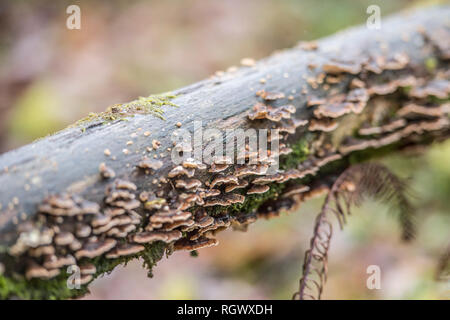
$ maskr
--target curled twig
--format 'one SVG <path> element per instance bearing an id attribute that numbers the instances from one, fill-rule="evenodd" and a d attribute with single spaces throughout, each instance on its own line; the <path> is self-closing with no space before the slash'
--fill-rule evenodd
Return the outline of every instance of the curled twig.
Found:
<path id="1" fill-rule="evenodd" d="M 327 278 L 327 269 L 328 255 L 332 234 L 332 225 L 327 218 L 328 213 L 335 215 L 342 229 L 350 212 L 351 205 L 360 206 L 367 195 L 398 207 L 400 213 L 399 218 L 402 228 L 402 238 L 406 240 L 412 239 L 414 235 L 413 209 L 407 198 L 407 184 L 384 166 L 380 164 L 369 163 L 356 165 L 347 169 L 336 179 L 327 196 L 321 210 L 316 219 L 313 236 L 310 242 L 310 249 L 306 251 L 303 268 L 303 275 L 299 283 L 299 290 L 293 295 L 293 299 L 320 299 L 323 291 L 323 287 Z"/>

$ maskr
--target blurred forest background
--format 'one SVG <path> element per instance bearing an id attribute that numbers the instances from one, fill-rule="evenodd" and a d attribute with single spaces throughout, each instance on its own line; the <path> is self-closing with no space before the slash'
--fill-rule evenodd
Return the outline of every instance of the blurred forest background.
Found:
<path id="1" fill-rule="evenodd" d="M 171 90 L 203 79 L 218 71 L 238 64 L 242 57 L 263 58 L 276 50 L 294 46 L 300 40 L 313 40 L 350 26 L 366 22 L 366 8 L 372 4 L 380 5 L 382 17 L 408 7 L 418 7 L 446 1 L 392 1 L 318 0 L 136 1 L 2 1 L 0 5 L 0 154 L 63 128 L 89 113 L 101 111 L 110 105 L 132 100 L 137 97 Z M 336 225 L 329 260 L 329 279 L 324 292 L 324 299 L 384 299 L 388 298 L 431 299 L 449 297 L 450 284 L 437 283 L 434 278 L 439 257 L 450 242 L 450 141 L 434 146 L 421 155 L 397 155 L 381 160 L 401 176 L 409 178 L 418 208 L 418 238 L 411 244 L 402 243 L 396 219 L 385 206 L 370 201 L 357 210 L 342 233 Z M 317 199 L 304 204 L 297 212 L 267 221 L 257 221 L 247 232 L 227 231 L 219 235 L 220 246 L 199 250 L 199 257 L 192 257 L 186 252 L 178 252 L 162 260 L 154 270 L 154 278 L 149 279 L 139 261 L 135 261 L 94 282 L 86 299 L 282 299 L 289 299 L 298 286 L 304 252 L 308 246 L 314 219 L 323 199 Z M 66 25 L 66 6 L 77 3 L 81 8 L 81 30 L 67 30 Z M 369 290 L 366 286 L 366 267 L 377 264 L 381 269 L 381 290 Z"/>

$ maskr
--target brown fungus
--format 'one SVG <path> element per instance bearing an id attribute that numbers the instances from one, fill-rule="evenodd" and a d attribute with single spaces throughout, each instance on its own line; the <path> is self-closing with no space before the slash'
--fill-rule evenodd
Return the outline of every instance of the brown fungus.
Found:
<path id="1" fill-rule="evenodd" d="M 210 168 L 209 168 L 208 172 L 212 173 L 216 173 L 221 172 L 227 169 L 230 166 L 227 164 L 218 164 L 212 163 Z"/>
<path id="2" fill-rule="evenodd" d="M 324 98 L 320 98 L 312 95 L 308 97 L 307 102 L 307 106 L 309 107 L 319 105 L 325 104 L 326 103 L 326 99 Z"/>
<path id="3" fill-rule="evenodd" d="M 76 251 L 80 249 L 81 249 L 82 245 L 80 241 L 76 239 L 74 239 L 69 245 L 69 249 L 72 251 Z"/>
<path id="4" fill-rule="evenodd" d="M 196 179 L 190 179 L 184 180 L 178 179 L 180 180 L 176 180 L 175 183 L 176 188 L 184 188 L 190 190 L 195 190 L 200 187 L 202 186 L 202 182 L 200 180 Z"/>
<path id="5" fill-rule="evenodd" d="M 51 195 L 45 198 L 42 202 L 38 207 L 39 212 L 48 214 L 54 216 L 71 216 L 89 214 L 94 214 L 99 212 L 99 204 L 85 200 L 77 197 L 74 198 L 67 194 L 63 194 L 61 195 Z"/>
<path id="6" fill-rule="evenodd" d="M 152 141 L 152 148 L 155 150 L 157 150 L 161 144 L 161 142 L 155 139 L 153 140 Z"/>
<path id="7" fill-rule="evenodd" d="M 129 234 L 131 232 L 136 230 L 136 225 L 132 224 L 126 224 L 128 225 L 124 225 L 120 226 L 117 228 L 119 231 L 118 235 L 123 236 L 121 235 L 125 236 Z"/>
<path id="8" fill-rule="evenodd" d="M 91 275 L 95 274 L 97 270 L 95 265 L 91 263 L 85 263 L 79 266 L 80 269 L 80 273 L 83 275 Z"/>
<path id="9" fill-rule="evenodd" d="M 394 54 L 393 58 L 385 62 L 384 67 L 385 70 L 399 70 L 405 68 L 408 64 L 410 60 L 410 59 L 406 53 L 398 53 Z"/>
<path id="10" fill-rule="evenodd" d="M 71 255 L 62 256 L 50 255 L 51 256 L 47 256 L 44 258 L 43 267 L 47 269 L 58 269 L 68 265 L 72 265 L 76 264 L 76 262 L 75 258 Z"/>
<path id="11" fill-rule="evenodd" d="M 309 131 L 317 131 L 330 132 L 334 130 L 338 127 L 338 122 L 332 119 L 325 118 L 320 120 L 316 119 L 312 119 L 310 122 L 309 127 Z"/>
<path id="12" fill-rule="evenodd" d="M 91 275 L 81 275 L 81 277 L 79 279 L 75 280 L 75 283 L 81 285 L 85 285 L 89 283 L 89 282 L 93 280 L 93 276 Z"/>
<path id="13" fill-rule="evenodd" d="M 214 188 L 216 185 L 229 184 L 239 184 L 238 178 L 236 176 L 232 175 L 228 176 L 220 176 L 215 178 L 210 184 L 210 188 Z"/>
<path id="14" fill-rule="evenodd" d="M 191 217 L 191 213 L 187 211 L 180 211 L 172 209 L 173 210 L 166 210 L 158 211 L 151 216 L 149 218 L 151 223 L 170 223 L 176 221 L 183 221 L 188 219 Z"/>
<path id="15" fill-rule="evenodd" d="M 104 214 L 107 216 L 112 217 L 110 218 L 121 215 L 127 212 L 128 211 L 123 208 L 112 207 L 108 207 L 104 209 Z"/>
<path id="16" fill-rule="evenodd" d="M 282 176 L 281 177 L 281 179 L 277 179 L 276 183 L 284 183 L 290 180 L 302 178 L 303 177 L 303 173 L 296 169 L 291 169 L 287 171 L 278 175 Z"/>
<path id="17" fill-rule="evenodd" d="M 203 237 L 193 241 L 183 239 L 176 242 L 175 241 L 174 249 L 177 250 L 185 250 L 190 251 L 208 247 L 215 246 L 219 243 L 217 239 L 212 239 L 204 237 Z"/>
<path id="18" fill-rule="evenodd" d="M 246 165 L 240 166 L 236 168 L 234 173 L 236 177 L 243 177 L 251 175 L 264 175 L 266 174 L 268 169 L 268 165 L 263 164 L 265 165 Z"/>
<path id="19" fill-rule="evenodd" d="M 147 159 L 143 159 L 145 160 L 140 161 L 137 166 L 142 169 L 146 170 L 147 169 L 155 171 L 159 169 L 163 166 L 163 162 L 159 160 Z"/>
<path id="20" fill-rule="evenodd" d="M 386 83 L 378 84 L 368 87 L 367 91 L 370 96 L 375 95 L 385 95 L 393 93 L 400 87 L 416 86 L 417 85 L 422 82 L 412 76 L 406 76 Z"/>
<path id="21" fill-rule="evenodd" d="M 182 165 L 184 168 L 191 169 L 197 169 L 202 170 L 206 169 L 206 165 L 192 158 L 187 158 L 187 159 L 183 161 Z"/>
<path id="22" fill-rule="evenodd" d="M 313 41 L 301 41 L 300 43 L 299 41 L 298 47 L 303 50 L 308 51 L 314 51 L 318 49 L 318 45 L 317 42 Z"/>
<path id="23" fill-rule="evenodd" d="M 95 228 L 96 227 L 107 225 L 111 220 L 111 216 L 106 215 L 102 214 L 98 214 L 100 215 L 96 215 L 91 221 L 91 226 Z"/>
<path id="24" fill-rule="evenodd" d="M 380 134 L 390 132 L 392 132 L 403 127 L 407 124 L 407 120 L 400 118 L 402 119 L 397 119 L 390 122 L 386 124 L 380 126 L 372 127 L 364 126 L 358 130 L 358 134 L 361 135 L 369 135 Z"/>
<path id="25" fill-rule="evenodd" d="M 421 87 L 413 87 L 409 94 L 411 97 L 418 98 L 425 98 L 428 96 L 434 96 L 440 99 L 447 99 L 450 93 L 450 81 L 443 79 L 436 79 L 431 81 L 425 85 Z"/>
<path id="26" fill-rule="evenodd" d="M 137 199 L 134 199 L 130 200 L 121 200 L 115 201 L 110 204 L 113 204 L 115 206 L 120 207 L 126 210 L 132 210 L 137 208 L 140 207 L 140 201 L 136 200 Z"/>
<path id="27" fill-rule="evenodd" d="M 253 112 L 248 115 L 248 116 L 250 120 L 261 119 L 265 119 L 267 116 L 269 112 L 268 106 L 265 105 L 260 103 L 258 103 L 253 106 Z"/>
<path id="28" fill-rule="evenodd" d="M 168 173 L 168 177 L 171 178 L 173 178 L 181 175 L 185 175 L 190 178 L 193 177 L 194 173 L 195 173 L 195 169 L 187 168 L 185 168 L 181 166 L 178 166 L 174 168 Z"/>
<path id="29" fill-rule="evenodd" d="M 256 92 L 256 95 L 264 99 L 265 100 L 274 100 L 281 99 L 285 98 L 285 94 L 280 92 L 268 92 L 263 89 Z"/>
<path id="30" fill-rule="evenodd" d="M 186 210 L 191 207 L 195 204 L 201 206 L 205 203 L 202 196 L 204 192 L 203 190 L 196 194 L 188 194 L 184 193 L 180 194 L 179 198 L 182 202 L 177 205 L 175 209 L 182 211 Z"/>
<path id="31" fill-rule="evenodd" d="M 275 174 L 273 175 L 268 175 L 260 177 L 255 178 L 252 182 L 252 184 L 259 185 L 265 185 L 273 182 L 277 182 L 283 179 L 283 175 L 281 174 Z"/>
<path id="32" fill-rule="evenodd" d="M 28 252 L 30 256 L 38 258 L 44 255 L 53 255 L 55 252 L 55 248 L 51 245 L 43 245 L 45 246 L 40 246 L 36 248 L 30 248 Z"/>
<path id="33" fill-rule="evenodd" d="M 221 191 L 218 189 L 210 189 L 203 191 L 199 193 L 200 197 L 205 198 L 213 197 L 216 196 L 220 195 Z"/>
<path id="34" fill-rule="evenodd" d="M 357 64 L 353 62 L 340 62 L 334 61 L 327 63 L 323 64 L 322 68 L 325 73 L 330 74 L 337 74 L 344 73 L 357 74 L 361 72 L 361 65 Z"/>
<path id="35" fill-rule="evenodd" d="M 342 159 L 342 156 L 339 154 L 329 154 L 321 158 L 319 158 L 315 161 L 315 165 L 320 168 L 331 162 L 336 161 Z"/>
<path id="36" fill-rule="evenodd" d="M 419 105 L 412 103 L 411 103 L 404 106 L 397 111 L 396 115 L 403 117 L 439 117 L 443 116 L 444 112 L 444 110 L 440 107 L 428 107 Z"/>
<path id="37" fill-rule="evenodd" d="M 63 246 L 68 245 L 75 239 L 72 233 L 68 232 L 59 232 L 54 238 L 54 243 L 59 246 Z"/>
<path id="38" fill-rule="evenodd" d="M 170 242 L 169 239 L 172 241 L 179 236 L 180 237 L 182 236 L 181 232 L 177 230 L 174 230 L 169 232 L 159 231 L 146 231 L 136 234 L 132 238 L 134 242 L 139 243 L 150 243 L 155 241 L 159 241 Z"/>
<path id="39" fill-rule="evenodd" d="M 124 180 L 120 179 L 116 179 L 114 183 L 114 187 L 118 189 L 123 189 L 135 191 L 137 190 L 137 188 L 135 184 L 131 182 Z"/>
<path id="40" fill-rule="evenodd" d="M 143 245 L 126 243 L 128 244 L 121 244 L 117 246 L 112 250 L 110 252 L 106 254 L 106 258 L 111 259 L 119 258 L 119 257 L 132 255 L 140 252 L 146 249 Z"/>
<path id="41" fill-rule="evenodd" d="M 107 193 L 107 197 L 105 198 L 105 202 L 108 204 L 113 204 L 118 201 L 121 200 L 131 200 L 135 199 L 135 195 L 126 190 L 118 190 L 110 191 L 110 189 Z"/>
<path id="42" fill-rule="evenodd" d="M 214 156 L 213 159 L 213 163 L 217 165 L 229 165 L 233 164 L 233 159 L 227 156 Z"/>
<path id="43" fill-rule="evenodd" d="M 213 224 L 214 224 L 215 219 L 213 217 L 209 216 L 205 216 L 201 218 L 197 220 L 196 219 L 196 224 L 201 228 L 205 228 Z"/>
<path id="44" fill-rule="evenodd" d="M 132 218 L 126 215 L 122 215 L 122 216 L 115 217 L 112 221 L 116 221 L 118 223 L 115 225 L 120 226 L 130 224 L 133 222 Z"/>
<path id="45" fill-rule="evenodd" d="M 103 161 L 99 166 L 99 171 L 102 178 L 106 179 L 113 178 L 115 177 L 115 173 L 114 170 L 106 166 L 106 165 Z"/>
<path id="46" fill-rule="evenodd" d="M 309 186 L 303 185 L 293 185 L 283 190 L 282 197 L 285 198 L 290 197 L 309 191 Z"/>
<path id="47" fill-rule="evenodd" d="M 167 223 L 163 225 L 163 229 L 166 231 L 170 231 L 177 228 L 182 226 L 185 227 L 190 227 L 194 225 L 195 223 L 195 221 L 191 219 L 187 219 L 189 220 L 182 221 L 178 221 L 170 223 Z"/>
<path id="48" fill-rule="evenodd" d="M 105 240 L 90 242 L 86 243 L 81 250 L 80 250 L 75 253 L 75 258 L 80 259 L 84 257 L 89 258 L 94 258 L 101 255 L 115 247 L 115 246 L 117 242 L 116 240 L 110 238 L 106 238 Z"/>
<path id="49" fill-rule="evenodd" d="M 254 185 L 247 191 L 247 195 L 256 194 L 261 194 L 266 192 L 270 190 L 270 187 L 267 185 Z"/>
<path id="50" fill-rule="evenodd" d="M 227 228 L 231 225 L 231 221 L 226 221 L 218 219 L 216 219 L 213 224 L 201 229 L 196 233 L 192 234 L 189 238 L 189 240 L 196 240 L 206 235 L 207 234 L 212 234 L 213 232 L 223 230 Z"/>
<path id="51" fill-rule="evenodd" d="M 51 278 L 49 270 L 35 263 L 30 263 L 27 268 L 25 272 L 25 278 L 29 280 L 33 278 L 38 278 L 47 279 Z"/>
<path id="52" fill-rule="evenodd" d="M 110 220 L 107 224 L 97 227 L 93 229 L 93 234 L 98 235 L 106 232 L 112 228 L 118 225 L 119 225 L 120 221 L 116 219 Z"/>
<path id="53" fill-rule="evenodd" d="M 290 154 L 293 150 L 290 148 L 286 146 L 282 145 L 280 145 L 279 152 L 278 154 L 281 155 L 286 155 Z"/>
<path id="54" fill-rule="evenodd" d="M 267 119 L 271 121 L 278 122 L 282 119 L 288 119 L 291 117 L 291 113 L 295 113 L 295 107 L 290 105 L 286 106 L 283 106 L 276 108 L 259 103 L 258 103 L 253 106 L 252 112 L 248 116 L 250 120 L 263 119 Z"/>
<path id="55" fill-rule="evenodd" d="M 242 180 L 237 184 L 233 184 L 235 183 L 229 184 L 228 183 L 225 187 L 225 192 L 227 193 L 232 191 L 236 189 L 239 189 L 244 188 L 248 186 L 248 181 L 246 180 Z"/>
<path id="56" fill-rule="evenodd" d="M 318 197 L 328 193 L 329 191 L 330 190 L 328 185 L 324 184 L 319 184 L 317 185 L 311 186 L 309 191 L 307 191 L 301 194 L 302 200 L 302 201 L 306 201 L 310 199 Z"/>
<path id="57" fill-rule="evenodd" d="M 372 142 L 371 141 L 363 140 L 353 138 L 350 138 L 346 139 L 345 143 L 339 147 L 339 152 L 343 155 L 345 155 L 355 151 L 364 150 L 372 146 Z"/>
<path id="58" fill-rule="evenodd" d="M 333 103 L 321 105 L 316 109 L 313 111 L 315 117 L 320 119 L 323 118 L 337 118 L 349 113 L 352 112 L 352 104 L 347 102 L 342 102 L 344 103 Z"/>
<path id="59" fill-rule="evenodd" d="M 357 88 L 365 88 L 366 84 L 362 80 L 358 78 L 354 78 L 350 83 L 350 88 L 354 89 Z"/>
<path id="60" fill-rule="evenodd" d="M 237 194 L 229 194 L 222 197 L 218 197 L 206 200 L 204 206 L 205 207 L 216 206 L 228 206 L 232 204 L 239 203 L 243 203 L 245 199 L 245 197 L 241 195 Z"/>
<path id="61" fill-rule="evenodd" d="M 92 228 L 88 225 L 80 224 L 78 225 L 77 225 L 75 233 L 78 238 L 83 238 L 88 237 L 91 233 Z"/>
<path id="62" fill-rule="evenodd" d="M 73 199 L 67 194 L 64 194 L 60 195 L 51 195 L 46 198 L 45 201 L 53 207 L 55 207 L 63 209 L 69 209 L 74 207 L 75 203 Z"/>

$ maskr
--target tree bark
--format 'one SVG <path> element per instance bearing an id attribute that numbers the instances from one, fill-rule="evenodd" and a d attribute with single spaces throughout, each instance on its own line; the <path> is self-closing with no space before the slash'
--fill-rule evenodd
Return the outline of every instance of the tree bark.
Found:
<path id="1" fill-rule="evenodd" d="M 67 298 L 82 295 L 92 279 L 133 258 L 142 257 L 149 268 L 166 252 L 195 249 L 216 244 L 214 233 L 231 226 L 241 228 L 261 217 L 271 217 L 283 210 L 292 210 L 296 204 L 326 189 L 336 176 L 352 163 L 381 155 L 446 139 L 449 135 L 449 59 L 450 55 L 449 6 L 441 6 L 401 14 L 382 20 L 381 30 L 371 30 L 363 25 L 315 42 L 303 43 L 257 62 L 247 61 L 246 66 L 215 75 L 206 80 L 175 91 L 170 95 L 152 96 L 128 104 L 112 106 L 106 113 L 92 116 L 62 131 L 0 156 L 0 268 L 0 297 L 5 298 Z M 268 165 L 262 160 L 252 167 L 244 164 L 210 164 L 187 163 L 177 169 L 171 158 L 171 152 L 183 150 L 185 158 L 189 150 L 173 143 L 173 132 L 185 128 L 194 136 L 194 121 L 202 121 L 203 133 L 208 129 L 280 129 L 280 169 L 272 175 L 264 173 Z M 67 288 L 68 265 L 84 266 L 80 290 Z M 89 275 L 88 264 L 93 264 L 97 270 Z M 246 146 L 237 144 L 236 151 Z"/>

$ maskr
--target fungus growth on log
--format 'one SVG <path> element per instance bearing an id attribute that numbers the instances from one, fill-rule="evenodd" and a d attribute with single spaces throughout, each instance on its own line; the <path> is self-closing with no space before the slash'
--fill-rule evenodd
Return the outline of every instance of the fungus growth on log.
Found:
<path id="1" fill-rule="evenodd" d="M 103 114 L 93 115 L 60 132 L 0 156 L 0 203 L 0 298 L 69 298 L 84 295 L 91 281 L 122 263 L 140 257 L 149 271 L 163 255 L 178 250 L 194 250 L 217 245 L 216 233 L 231 227 L 241 230 L 258 219 L 276 217 L 282 212 L 296 209 L 299 203 L 330 190 L 339 175 L 354 163 L 412 146 L 445 140 L 450 134 L 449 80 L 450 34 L 447 21 L 450 9 L 444 6 L 400 15 L 384 20 L 384 34 L 376 34 L 362 26 L 313 43 L 304 43 L 257 62 L 245 60 L 241 68 L 224 73 L 166 95 L 139 99 L 124 105 L 111 107 Z M 189 143 L 174 144 L 170 136 L 177 128 L 192 131 L 193 120 L 201 120 L 205 128 L 279 129 L 279 135 L 271 135 L 268 143 L 279 143 L 279 152 L 265 158 L 244 144 L 235 146 L 235 150 L 247 150 L 242 160 L 217 157 L 210 165 L 189 157 L 176 166 L 171 160 L 172 152 L 189 153 L 196 148 Z M 79 265 L 82 276 L 80 289 L 69 290 L 66 284 L 69 265 Z M 279 156 L 278 172 L 269 173 L 267 168 Z M 430 58 L 434 61 L 433 68 L 428 67 Z M 165 105 L 177 107 L 161 109 Z"/>

